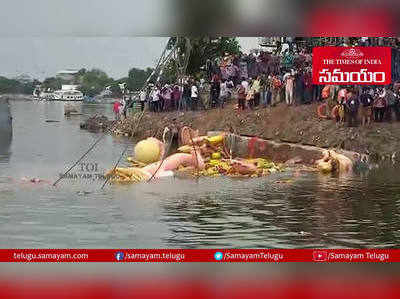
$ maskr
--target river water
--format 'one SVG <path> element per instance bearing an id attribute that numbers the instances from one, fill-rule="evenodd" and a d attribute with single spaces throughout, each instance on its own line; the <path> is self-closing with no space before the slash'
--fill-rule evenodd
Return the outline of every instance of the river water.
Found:
<path id="1" fill-rule="evenodd" d="M 105 137 L 83 162 L 71 171 L 71 176 L 62 180 L 55 188 L 48 184 L 35 185 L 21 181 L 22 177 L 36 177 L 53 182 L 101 135 L 80 130 L 79 123 L 90 115 L 100 113 L 112 117 L 112 105 L 82 105 L 82 116 L 63 117 L 63 103 L 56 102 L 50 103 L 11 101 L 11 110 L 13 117 L 13 136 L 11 142 L 1 140 L 2 144 L 0 156 L 0 248 L 261 248 L 386 248 L 397 247 L 400 243 L 400 178 L 398 169 L 390 167 L 379 168 L 361 176 L 343 179 L 308 173 L 295 176 L 291 173 L 274 174 L 266 178 L 243 180 L 224 178 L 208 178 L 193 180 L 170 178 L 154 182 L 128 186 L 107 186 L 104 190 L 99 189 L 103 182 L 100 175 L 113 166 L 126 144 L 132 143 L 125 138 Z"/>

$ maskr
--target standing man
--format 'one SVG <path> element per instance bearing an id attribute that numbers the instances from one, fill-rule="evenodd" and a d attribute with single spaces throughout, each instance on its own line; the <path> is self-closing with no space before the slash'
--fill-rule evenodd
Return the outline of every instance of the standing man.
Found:
<path id="1" fill-rule="evenodd" d="M 384 117 L 385 112 L 387 105 L 386 96 L 386 92 L 385 88 L 379 88 L 377 94 L 378 94 L 377 97 L 374 102 L 375 120 L 377 122 L 382 122 Z"/>
<path id="2" fill-rule="evenodd" d="M 348 98 L 346 102 L 346 106 L 348 118 L 348 127 L 352 127 L 357 126 L 357 118 L 359 106 L 359 100 L 354 90 L 352 90 L 348 92 Z"/>
<path id="3" fill-rule="evenodd" d="M 183 86 L 182 98 L 180 102 L 179 109 L 179 111 L 183 110 L 187 111 L 189 106 L 190 107 L 191 107 L 190 102 L 191 92 L 191 88 L 189 83 L 186 80 Z"/>
<path id="4" fill-rule="evenodd" d="M 294 80 L 295 90 L 295 104 L 298 105 L 303 104 L 304 100 L 304 89 L 305 91 L 304 76 L 303 71 L 304 70 L 300 69 L 295 76 L 295 82 Z"/>
<path id="5" fill-rule="evenodd" d="M 126 102 L 124 98 L 123 96 L 120 102 L 121 105 L 120 105 L 119 109 L 120 119 L 122 119 L 122 115 L 123 115 L 125 120 L 126 118 Z"/>
<path id="6" fill-rule="evenodd" d="M 181 98 L 181 96 L 180 87 L 177 85 L 175 85 L 172 94 L 172 104 L 173 110 L 177 110 L 178 109 Z"/>
<path id="7" fill-rule="evenodd" d="M 143 113 L 145 106 L 145 105 L 147 94 L 145 89 L 143 89 L 140 93 L 140 98 L 141 110 Z"/>
<path id="8" fill-rule="evenodd" d="M 252 91 L 254 94 L 254 102 L 253 102 L 255 107 L 259 106 L 260 102 L 260 95 L 261 83 L 261 79 L 259 75 L 253 82 L 251 87 Z"/>
<path id="9" fill-rule="evenodd" d="M 397 111 L 396 110 L 397 103 L 397 99 L 394 92 L 393 91 L 393 85 L 390 85 L 386 91 L 387 95 L 386 94 L 387 102 L 387 106 L 386 117 L 387 121 L 391 122 L 393 118 L 393 112 Z"/>
<path id="10" fill-rule="evenodd" d="M 285 96 L 286 104 L 290 106 L 293 104 L 294 88 L 294 78 L 291 73 L 288 73 L 284 75 L 283 80 L 285 83 Z"/>
<path id="11" fill-rule="evenodd" d="M 210 92 L 211 100 L 211 108 L 215 108 L 218 104 L 220 96 L 221 90 L 220 81 L 218 80 L 213 79 L 213 80 L 211 83 L 211 88 Z"/>
<path id="12" fill-rule="evenodd" d="M 280 102 L 281 98 L 280 99 L 280 94 L 282 86 L 282 83 L 277 74 L 273 76 L 272 81 L 272 93 L 271 106 L 274 106 Z"/>
<path id="13" fill-rule="evenodd" d="M 198 89 L 196 85 L 194 80 L 193 80 L 191 88 L 191 98 L 192 106 L 192 110 L 195 111 L 197 110 L 198 100 Z"/>
<path id="14" fill-rule="evenodd" d="M 219 104 L 220 108 L 224 108 L 224 104 L 228 97 L 229 93 L 228 86 L 226 80 L 223 79 L 220 85 L 220 89 Z"/>
<path id="15" fill-rule="evenodd" d="M 243 77 L 242 80 L 241 84 L 244 88 L 246 93 L 246 95 L 249 90 L 249 84 L 247 80 Z"/>
<path id="16" fill-rule="evenodd" d="M 265 96 L 266 92 L 265 85 L 266 84 L 265 79 L 265 74 L 262 74 L 260 77 L 260 104 L 265 107 Z"/>
<path id="17" fill-rule="evenodd" d="M 369 125 L 371 124 L 372 114 L 372 110 L 373 98 L 367 89 L 368 88 L 364 88 L 361 95 L 360 96 L 360 110 L 361 124 L 362 126 Z"/>
<path id="18" fill-rule="evenodd" d="M 115 115 L 115 119 L 116 121 L 120 120 L 120 115 L 119 110 L 120 112 L 120 106 L 121 104 L 117 99 L 114 103 L 113 107 L 113 111 Z"/>
<path id="19" fill-rule="evenodd" d="M 153 111 L 156 112 L 160 112 L 160 91 L 158 87 L 156 86 L 155 86 L 152 93 L 152 101 Z"/>
<path id="20" fill-rule="evenodd" d="M 305 86 L 304 93 L 304 104 L 310 104 L 312 101 L 312 94 L 313 86 L 312 79 L 312 75 L 310 70 L 306 70 L 305 74 L 304 75 L 304 88 Z"/>
<path id="21" fill-rule="evenodd" d="M 263 107 L 266 108 L 271 102 L 272 92 L 271 94 L 272 88 L 272 77 L 269 75 L 266 79 L 265 77 L 264 87 L 265 91 L 263 103 Z"/>
<path id="22" fill-rule="evenodd" d="M 396 116 L 396 120 L 399 121 L 400 121 L 400 96 L 399 87 L 395 88 L 394 97 L 395 95 L 395 104 L 393 108 Z"/>
<path id="23" fill-rule="evenodd" d="M 165 87 L 164 97 L 165 101 L 164 107 L 164 111 L 170 111 L 172 106 L 172 93 L 173 91 L 170 85 L 168 83 Z"/>
<path id="24" fill-rule="evenodd" d="M 245 87 L 241 84 L 239 84 L 237 89 L 238 99 L 238 110 L 245 110 L 246 108 L 245 104 L 246 96 L 246 91 Z"/>

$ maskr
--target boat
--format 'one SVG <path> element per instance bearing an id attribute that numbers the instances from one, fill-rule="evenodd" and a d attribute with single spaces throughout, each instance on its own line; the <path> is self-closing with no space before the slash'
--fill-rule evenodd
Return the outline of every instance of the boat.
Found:
<path id="1" fill-rule="evenodd" d="M 79 101 L 83 101 L 84 99 L 83 93 L 81 91 L 77 90 L 78 85 L 62 85 L 62 86 L 61 90 L 57 90 L 53 92 L 49 91 L 50 90 L 44 91 L 39 90 L 41 89 L 35 89 L 33 93 L 34 96 L 36 100 L 53 101 L 68 101 L 66 102 L 73 101 L 71 102 Z"/>
<path id="2" fill-rule="evenodd" d="M 53 100 L 56 101 L 83 101 L 84 97 L 83 98 L 83 93 L 77 90 L 58 90 L 60 91 L 55 91 L 53 94 Z"/>

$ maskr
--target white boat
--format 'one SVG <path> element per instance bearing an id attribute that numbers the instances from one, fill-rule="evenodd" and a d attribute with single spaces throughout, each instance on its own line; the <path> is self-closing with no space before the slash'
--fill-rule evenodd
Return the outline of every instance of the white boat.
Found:
<path id="1" fill-rule="evenodd" d="M 33 94 L 37 100 L 54 101 L 83 101 L 84 95 L 83 97 L 83 93 L 78 90 L 77 89 L 78 85 L 62 85 L 62 89 L 53 92 L 47 91 L 40 91 L 39 89 L 35 89 L 34 93 Z"/>
<path id="2" fill-rule="evenodd" d="M 62 90 L 58 90 L 60 91 L 55 91 L 53 94 L 53 100 L 58 101 L 83 101 L 83 93 L 77 90 L 68 90 L 70 91 Z"/>

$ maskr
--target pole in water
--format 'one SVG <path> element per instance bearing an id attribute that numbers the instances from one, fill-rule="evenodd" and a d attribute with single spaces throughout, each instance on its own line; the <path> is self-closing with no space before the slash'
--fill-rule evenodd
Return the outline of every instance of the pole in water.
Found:
<path id="1" fill-rule="evenodd" d="M 83 159 L 105 136 L 105 131 L 88 150 L 67 170 L 57 181 L 52 184 L 52 186 L 56 186 L 56 184 L 64 178 L 77 164 L 83 160 Z M 116 128 L 117 124 L 117 123 L 109 130 L 112 131 Z M 97 115 L 96 113 L 95 117 Z"/>
<path id="2" fill-rule="evenodd" d="M 160 58 L 158 61 L 156 68 L 155 68 L 150 76 L 149 76 L 141 90 L 141 91 L 146 89 L 149 83 L 152 76 L 157 73 L 160 69 L 163 70 L 167 61 L 169 60 L 173 52 L 177 47 L 177 43 L 175 46 L 173 50 L 165 57 L 164 57 L 168 47 L 169 41 L 168 41 Z M 136 123 L 135 127 L 132 131 L 132 136 L 134 136 L 135 135 L 141 121 L 147 109 L 144 109 L 141 113 Z M 130 145 L 127 145 L 121 154 L 118 160 L 114 166 L 113 170 L 114 172 L 127 150 L 129 146 Z M 111 177 L 108 177 L 103 184 L 101 188 L 101 191 L 109 181 Z M 160 167 L 163 162 L 163 160 L 160 165 Z M 149 181 L 153 178 L 152 176 Z"/>
<path id="3" fill-rule="evenodd" d="M 172 133 L 168 143 L 167 148 L 164 153 L 164 156 L 163 156 L 161 161 L 157 169 L 147 182 L 150 182 L 155 176 L 161 168 L 166 158 L 167 153 L 168 153 L 171 146 L 173 137 L 173 133 Z M 164 128 L 164 135 L 166 131 Z M 168 129 L 169 131 L 169 128 Z"/>
<path id="4" fill-rule="evenodd" d="M 129 146 L 129 143 L 124 149 L 115 165 L 114 166 L 112 173 L 113 172 L 114 172 L 120 162 L 122 158 L 126 152 Z M 110 178 L 111 177 L 107 177 L 101 188 L 101 190 L 103 189 L 108 182 Z"/>

